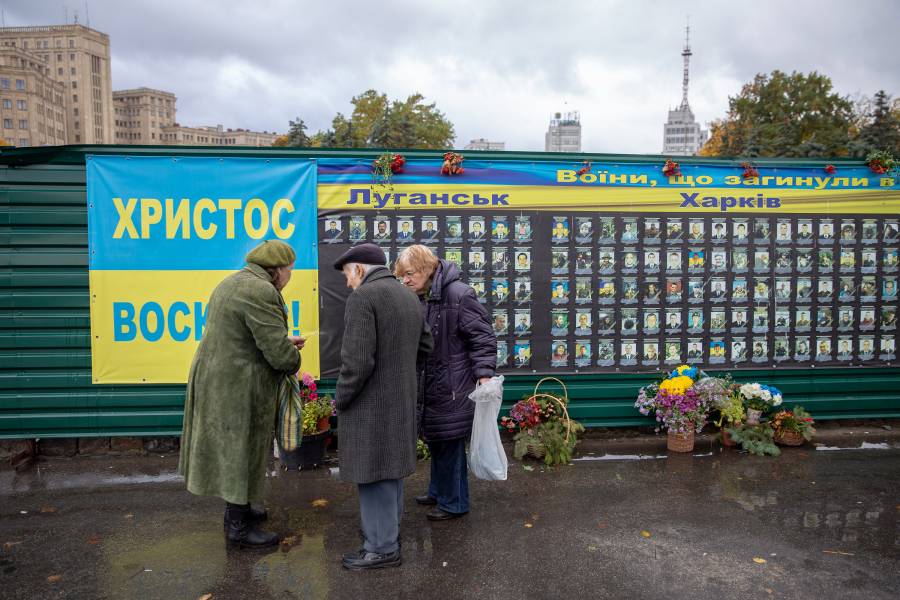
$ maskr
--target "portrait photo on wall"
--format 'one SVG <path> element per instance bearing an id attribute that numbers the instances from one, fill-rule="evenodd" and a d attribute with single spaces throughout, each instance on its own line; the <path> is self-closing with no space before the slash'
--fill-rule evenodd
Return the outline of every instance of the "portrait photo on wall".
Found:
<path id="1" fill-rule="evenodd" d="M 521 304 L 530 303 L 532 299 L 531 279 L 527 277 L 521 277 L 515 280 L 515 300 L 517 304 Z"/>
<path id="2" fill-rule="evenodd" d="M 437 240 L 439 235 L 439 222 L 436 216 L 426 216 L 422 218 L 422 223 L 421 240 L 426 244 Z"/>
<path id="3" fill-rule="evenodd" d="M 505 340 L 497 340 L 497 355 L 496 353 L 497 365 L 499 367 L 504 367 L 508 366 L 509 361 L 508 342 Z"/>
<path id="4" fill-rule="evenodd" d="M 591 353 L 591 343 L 589 339 L 577 339 L 575 343 L 575 351 L 574 362 L 577 367 L 586 367 L 591 365 L 592 358 Z"/>
<path id="5" fill-rule="evenodd" d="M 492 258 L 491 265 L 492 271 L 496 273 L 506 273 L 509 266 L 509 255 L 507 249 L 502 247 L 494 247 L 491 254 Z"/>
<path id="6" fill-rule="evenodd" d="M 484 241 L 486 236 L 485 221 L 485 217 L 473 216 L 468 218 L 468 233 L 467 238 L 469 242 L 480 242 Z"/>
<path id="7" fill-rule="evenodd" d="M 373 240 L 375 243 L 382 244 L 390 243 L 392 240 L 392 233 L 390 219 L 384 216 L 375 216 L 374 221 L 373 231 L 374 229 Z"/>
<path id="8" fill-rule="evenodd" d="M 666 243 L 676 243 L 681 242 L 684 238 L 684 234 L 682 222 L 681 218 L 670 218 L 672 217 L 666 219 Z"/>
<path id="9" fill-rule="evenodd" d="M 491 233 L 491 238 L 494 243 L 503 243 L 509 241 L 509 229 L 508 218 L 505 216 L 494 216 L 492 220 Z"/>
<path id="10" fill-rule="evenodd" d="M 726 361 L 725 350 L 725 342 L 723 338 L 712 338 L 709 343 L 709 362 L 712 364 L 722 364 Z"/>
<path id="11" fill-rule="evenodd" d="M 624 243 L 632 243 L 637 242 L 638 238 L 637 219 L 627 217 L 622 220 L 623 225 L 621 241 Z"/>
<path id="12" fill-rule="evenodd" d="M 357 243 L 366 241 L 368 234 L 365 217 L 360 215 L 351 215 L 349 221 L 349 240 L 353 243 Z"/>
<path id="13" fill-rule="evenodd" d="M 615 219 L 612 217 L 600 217 L 599 222 L 598 243 L 611 243 L 616 241 L 617 229 Z"/>
<path id="14" fill-rule="evenodd" d="M 447 216 L 445 220 L 446 234 L 445 241 L 446 243 L 457 244 L 462 241 L 462 221 L 460 216 Z"/>
<path id="15" fill-rule="evenodd" d="M 569 280 L 566 278 L 561 278 L 555 277 L 551 279 L 551 303 L 556 305 L 563 304 L 568 304 L 569 300 Z"/>
<path id="16" fill-rule="evenodd" d="M 518 216 L 515 221 L 514 238 L 516 242 L 530 242 L 532 237 L 531 219 L 527 216 Z"/>
<path id="17" fill-rule="evenodd" d="M 568 346 L 568 342 L 565 340 L 553 340 L 551 346 L 552 346 L 551 363 L 551 367 L 563 367 L 568 366 L 569 359 Z"/>
<path id="18" fill-rule="evenodd" d="M 519 272 L 528 272 L 531 268 L 531 253 L 530 248 L 524 248 L 518 247 L 514 249 L 514 269 Z"/>
<path id="19" fill-rule="evenodd" d="M 494 304 L 503 304 L 507 302 L 509 298 L 509 293 L 508 280 L 505 278 L 494 278 L 491 283 L 492 291 L 492 300 Z"/>
<path id="20" fill-rule="evenodd" d="M 495 334 L 499 336 L 507 334 L 509 326 L 507 314 L 505 310 L 494 309 L 492 313 L 493 321 L 493 329 Z"/>
<path id="21" fill-rule="evenodd" d="M 341 219 L 337 218 L 329 218 L 325 220 L 325 228 L 322 239 L 326 243 L 339 243 L 343 241 L 343 231 Z"/>
<path id="22" fill-rule="evenodd" d="M 570 230 L 569 229 L 569 218 L 565 216 L 554 216 L 551 237 L 551 242 L 557 244 L 568 243 Z"/>
<path id="23" fill-rule="evenodd" d="M 660 243 L 662 235 L 660 227 L 660 220 L 653 218 L 648 218 L 644 220 L 644 244 L 656 244 Z"/>
<path id="24" fill-rule="evenodd" d="M 514 344 L 514 354 L 513 361 L 515 367 L 520 368 L 528 367 L 530 365 L 531 357 L 531 345 L 530 341 L 524 340 L 516 340 Z"/>
<path id="25" fill-rule="evenodd" d="M 399 217 L 397 228 L 396 239 L 399 244 L 410 244 L 414 242 L 415 234 L 413 217 Z"/>
<path id="26" fill-rule="evenodd" d="M 593 240 L 593 223 L 591 217 L 576 217 L 575 221 L 576 233 L 576 242 L 580 244 L 590 244 Z"/>
<path id="27" fill-rule="evenodd" d="M 576 335 L 584 336 L 585 335 L 590 335 L 592 328 L 592 313 L 590 309 L 577 309 L 575 317 L 575 331 Z"/>
<path id="28" fill-rule="evenodd" d="M 517 336 L 524 336 L 532 333 L 531 310 L 517 309 L 514 312 L 514 334 Z"/>

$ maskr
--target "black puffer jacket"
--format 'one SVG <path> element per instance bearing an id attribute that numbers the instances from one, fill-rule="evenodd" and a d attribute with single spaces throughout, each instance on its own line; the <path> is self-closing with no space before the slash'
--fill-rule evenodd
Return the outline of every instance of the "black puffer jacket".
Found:
<path id="1" fill-rule="evenodd" d="M 444 441 L 467 437 L 471 430 L 475 404 L 468 397 L 479 378 L 494 376 L 496 367 L 496 339 L 487 312 L 478 301 L 472 288 L 461 281 L 458 266 L 441 259 L 433 277 L 430 294 L 425 302 L 425 318 L 434 339 L 434 349 L 427 360 L 425 369 L 422 420 L 422 430 L 427 441 Z"/>

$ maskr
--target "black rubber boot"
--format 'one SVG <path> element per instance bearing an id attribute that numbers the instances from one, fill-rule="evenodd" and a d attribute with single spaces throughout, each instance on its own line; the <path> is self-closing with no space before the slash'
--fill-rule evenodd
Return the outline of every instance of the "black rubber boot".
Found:
<path id="1" fill-rule="evenodd" d="M 249 522 L 252 524 L 256 524 L 267 520 L 268 514 L 266 509 L 256 509 L 251 506 L 248 514 Z M 228 529 L 228 512 L 226 508 L 225 516 L 223 519 L 223 528 Z M 239 506 L 238 504 L 233 506 Z"/>
<path id="2" fill-rule="evenodd" d="M 225 530 L 227 546 L 234 548 L 263 548 L 279 545 L 280 539 L 277 534 L 262 531 L 257 529 L 250 517 L 250 505 L 239 505 L 227 503 L 226 508 L 225 521 L 226 525 Z"/>

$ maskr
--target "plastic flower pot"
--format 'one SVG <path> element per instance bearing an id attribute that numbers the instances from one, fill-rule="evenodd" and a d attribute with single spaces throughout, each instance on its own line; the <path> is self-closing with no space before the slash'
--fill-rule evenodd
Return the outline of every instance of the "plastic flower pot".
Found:
<path id="1" fill-rule="evenodd" d="M 278 447 L 279 458 L 284 469 L 289 470 L 296 470 L 311 469 L 315 468 L 324 462 L 327 441 L 330 431 L 327 429 L 316 434 L 303 436 L 300 446 L 296 449 L 292 451 L 285 451 L 279 443 Z"/>

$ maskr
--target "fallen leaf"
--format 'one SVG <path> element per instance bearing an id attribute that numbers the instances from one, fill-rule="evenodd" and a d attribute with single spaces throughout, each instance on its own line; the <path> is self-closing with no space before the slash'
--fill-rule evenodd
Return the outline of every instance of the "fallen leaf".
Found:
<path id="1" fill-rule="evenodd" d="M 45 506 L 40 508 L 40 512 L 43 513 L 53 513 L 57 512 L 57 508 L 49 506 Z"/>
<path id="2" fill-rule="evenodd" d="M 651 533 L 649 531 L 643 530 L 640 533 L 641 536 L 645 538 L 649 538 L 651 537 Z"/>
<path id="3" fill-rule="evenodd" d="M 773 594 L 773 590 L 770 588 L 764 588 L 765 592 L 769 594 Z"/>
<path id="4" fill-rule="evenodd" d="M 198 600 L 212 600 L 214 594 L 208 593 L 200 597 Z"/>
<path id="5" fill-rule="evenodd" d="M 623 479 L 621 475 L 622 474 L 616 473 L 616 480 L 622 481 L 621 480 Z"/>
<path id="6" fill-rule="evenodd" d="M 586 549 L 590 552 L 595 552 L 599 549 L 597 547 L 593 545 L 589 545 Z"/>
<path id="7" fill-rule="evenodd" d="M 282 546 L 291 547 L 297 543 L 298 537 L 296 536 L 288 536 L 284 538 L 283 537 L 282 542 L 281 541 Z"/>
<path id="8" fill-rule="evenodd" d="M 524 525 L 525 528 L 532 528 L 534 524 L 526 522 Z"/>
<path id="9" fill-rule="evenodd" d="M 130 519 L 134 518 L 134 515 L 130 513 L 125 515 L 124 516 L 125 519 Z"/>
<path id="10" fill-rule="evenodd" d="M 767 561 L 764 559 L 760 557 L 755 557 L 752 559 L 754 563 L 761 564 L 765 564 Z"/>
<path id="11" fill-rule="evenodd" d="M 607 527 L 607 523 L 601 521 L 597 523 L 597 527 L 603 529 Z"/>
<path id="12" fill-rule="evenodd" d="M 313 507 L 323 507 L 327 506 L 329 502 L 327 499 L 321 498 L 315 500 L 311 503 Z"/>
<path id="13" fill-rule="evenodd" d="M 94 545 L 99 545 L 101 541 L 98 535 L 92 535 L 88 538 L 87 543 Z"/>
<path id="14" fill-rule="evenodd" d="M 23 543 L 21 542 L 23 541 L 9 541 L 4 544 L 4 549 L 9 549 L 16 545 Z"/>
<path id="15" fill-rule="evenodd" d="M 47 577 L 47 582 L 50 583 L 56 583 L 61 580 L 61 575 L 52 575 Z"/>
<path id="16" fill-rule="evenodd" d="M 855 554 L 853 553 L 849 553 L 840 551 L 828 550 L 824 550 L 821 552 L 825 553 L 838 555 L 849 556 L 855 556 Z"/>
<path id="17" fill-rule="evenodd" d="M 531 517 L 533 521 L 539 520 L 540 516 L 537 514 L 532 514 Z"/>
<path id="18" fill-rule="evenodd" d="M 534 467 L 529 465 L 523 465 L 523 469 L 526 471 L 530 471 L 529 472 L 534 470 Z"/>

